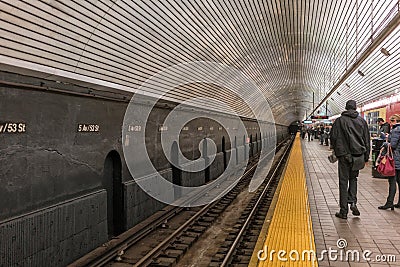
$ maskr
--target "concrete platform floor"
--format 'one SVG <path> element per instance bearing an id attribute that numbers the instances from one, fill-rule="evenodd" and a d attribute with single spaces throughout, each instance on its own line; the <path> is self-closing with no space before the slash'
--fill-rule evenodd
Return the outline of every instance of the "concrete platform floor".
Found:
<path id="1" fill-rule="evenodd" d="M 317 253 L 318 258 L 322 251 L 332 249 L 331 257 L 325 252 L 323 259 L 319 259 L 319 266 L 400 266 L 400 209 L 390 210 L 379 210 L 377 207 L 385 203 L 388 192 L 388 183 L 386 179 L 373 178 L 371 174 L 371 165 L 369 164 L 361 171 L 358 180 L 358 207 L 361 213 L 359 217 L 353 216 L 349 210 L 348 220 L 336 218 L 335 214 L 339 209 L 339 199 L 337 163 L 331 164 L 327 158 L 331 153 L 328 146 L 320 145 L 319 140 L 309 141 L 305 139 L 301 140 L 306 174 L 310 206 Z M 339 249 L 337 243 L 339 239 L 345 239 L 348 246 L 344 249 Z M 349 250 L 358 251 L 360 260 L 355 255 L 354 260 Z M 370 260 L 363 259 L 363 252 L 367 256 Z M 400 193 L 396 192 L 395 204 Z M 393 256 L 397 262 L 387 262 L 388 260 L 393 261 Z M 386 262 L 379 261 L 386 258 Z M 348 257 L 346 262 L 346 253 Z"/>

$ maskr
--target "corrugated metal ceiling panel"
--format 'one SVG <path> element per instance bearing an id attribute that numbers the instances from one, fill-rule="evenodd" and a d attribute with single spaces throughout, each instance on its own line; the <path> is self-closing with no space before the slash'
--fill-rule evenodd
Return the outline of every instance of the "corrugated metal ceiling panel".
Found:
<path id="1" fill-rule="evenodd" d="M 328 1 L 285 0 L 263 1 L 134 1 L 100 0 L 96 1 L 64 0 L 0 0 L 0 56 L 14 58 L 138 89 L 148 78 L 176 64 L 200 61 L 221 63 L 240 71 L 256 84 L 267 100 L 278 123 L 287 124 L 300 119 L 322 100 L 348 69 L 368 47 L 372 41 L 397 14 L 399 4 L 397 0 L 383 1 L 340 0 Z M 335 114 L 342 110 L 346 99 L 353 98 L 361 103 L 395 93 L 399 86 L 399 30 L 395 30 L 384 42 L 359 68 L 366 75 L 352 74 L 328 100 L 328 113 Z M 230 92 L 200 83 L 195 83 L 183 90 L 174 90 L 169 96 L 179 101 L 203 95 L 211 95 L 216 98 L 223 99 L 241 115 L 253 116 L 246 106 L 249 100 L 237 101 L 237 97 Z M 185 75 L 196 77 L 197 68 L 191 67 Z M 379 51 L 382 46 L 390 52 L 390 56 L 385 56 Z M 160 90 L 168 90 L 168 82 Z M 314 92 L 315 103 L 312 102 Z M 326 109 L 322 106 L 321 113 Z"/>

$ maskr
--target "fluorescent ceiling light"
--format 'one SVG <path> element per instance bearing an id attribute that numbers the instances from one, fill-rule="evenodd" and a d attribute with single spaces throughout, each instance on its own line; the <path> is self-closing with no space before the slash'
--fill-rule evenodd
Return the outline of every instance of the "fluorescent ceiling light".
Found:
<path id="1" fill-rule="evenodd" d="M 391 55 L 389 51 L 386 49 L 382 47 L 380 51 L 382 51 L 380 52 L 386 56 L 390 56 Z"/>

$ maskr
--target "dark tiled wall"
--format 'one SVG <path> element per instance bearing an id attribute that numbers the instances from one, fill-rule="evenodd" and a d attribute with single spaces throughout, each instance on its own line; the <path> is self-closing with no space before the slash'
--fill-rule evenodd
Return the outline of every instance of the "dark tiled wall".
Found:
<path id="1" fill-rule="evenodd" d="M 106 194 L 105 189 L 97 192 L 67 201 L 60 204 L 19 216 L 0 223 L 0 266 L 64 266 L 107 241 Z"/>
<path id="2" fill-rule="evenodd" d="M 147 194 L 134 180 L 129 180 L 131 181 L 124 182 L 125 209 L 126 219 L 126 225 L 127 229 L 128 229 L 139 223 L 153 214 L 157 211 L 163 208 L 165 205 L 164 203 L 160 202 Z M 172 181 L 172 170 L 163 171 L 162 176 L 169 181 Z M 171 189 L 166 189 L 164 193 L 171 196 L 171 199 L 173 199 L 173 190 L 171 185 Z M 146 177 L 141 178 L 146 180 Z"/>

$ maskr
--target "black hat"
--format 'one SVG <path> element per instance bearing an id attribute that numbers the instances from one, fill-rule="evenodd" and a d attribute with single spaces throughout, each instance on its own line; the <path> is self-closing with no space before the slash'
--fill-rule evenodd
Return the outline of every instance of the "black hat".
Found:
<path id="1" fill-rule="evenodd" d="M 345 109 L 348 110 L 356 110 L 356 101 L 352 100 L 348 100 L 346 103 Z"/>
<path id="2" fill-rule="evenodd" d="M 379 118 L 378 117 L 377 122 L 384 122 L 383 118 Z"/>

